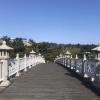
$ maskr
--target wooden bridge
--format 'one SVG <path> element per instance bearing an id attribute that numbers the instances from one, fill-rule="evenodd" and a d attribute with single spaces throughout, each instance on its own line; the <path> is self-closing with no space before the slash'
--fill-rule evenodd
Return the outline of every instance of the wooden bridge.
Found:
<path id="1" fill-rule="evenodd" d="M 96 94 L 90 89 L 85 86 L 82 81 L 81 81 L 72 75 L 71 73 L 61 66 L 53 63 L 48 63 L 50 64 L 41 64 L 34 67 L 30 69 L 26 72 L 25 72 L 20 76 L 14 79 L 12 79 L 12 84 L 8 87 L 4 89 L 0 92 L 0 100 L 99 100 L 99 96 Z"/>

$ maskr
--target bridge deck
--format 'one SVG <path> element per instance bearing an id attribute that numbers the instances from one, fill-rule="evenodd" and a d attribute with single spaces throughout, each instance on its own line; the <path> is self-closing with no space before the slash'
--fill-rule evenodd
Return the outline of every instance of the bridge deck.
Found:
<path id="1" fill-rule="evenodd" d="M 76 78 L 72 76 L 71 75 L 69 72 L 62 67 L 56 64 L 41 64 L 37 66 L 26 72 L 18 78 L 15 79 L 13 84 L 0 93 L 0 100 L 97 100 L 98 96 L 90 90 L 83 85 L 81 81 L 80 81 Z"/>

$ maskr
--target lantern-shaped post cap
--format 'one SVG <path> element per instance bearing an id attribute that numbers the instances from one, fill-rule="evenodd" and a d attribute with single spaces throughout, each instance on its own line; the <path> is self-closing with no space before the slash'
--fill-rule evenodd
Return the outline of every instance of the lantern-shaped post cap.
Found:
<path id="1" fill-rule="evenodd" d="M 95 50 L 96 55 L 95 59 L 100 60 L 100 45 L 98 46 L 97 47 L 92 49 L 94 52 Z"/>
<path id="2" fill-rule="evenodd" d="M 0 47 L 0 59 L 8 59 L 9 57 L 9 52 L 7 52 L 13 49 L 14 48 L 10 48 L 12 47 L 7 46 L 6 41 L 3 41 L 1 46 Z"/>
<path id="3" fill-rule="evenodd" d="M 40 52 L 38 55 L 39 56 L 41 56 Z"/>
<path id="4" fill-rule="evenodd" d="M 60 54 L 59 57 L 62 57 L 64 55 Z"/>
<path id="5" fill-rule="evenodd" d="M 36 54 L 36 52 L 32 50 L 30 53 L 31 54 Z"/>
<path id="6" fill-rule="evenodd" d="M 71 54 L 68 50 L 65 54 L 65 57 L 70 58 Z"/>
<path id="7" fill-rule="evenodd" d="M 100 45 L 96 47 L 91 50 L 96 51 L 100 52 Z"/>
<path id="8" fill-rule="evenodd" d="M 12 48 L 8 46 L 7 47 L 6 41 L 3 41 L 1 47 L 0 45 L 0 50 L 12 50 L 14 48 Z"/>
<path id="9" fill-rule="evenodd" d="M 72 54 L 68 51 L 64 54 L 69 55 L 70 55 Z"/>
<path id="10" fill-rule="evenodd" d="M 36 53 L 33 49 L 29 54 L 30 57 L 34 57 Z"/>

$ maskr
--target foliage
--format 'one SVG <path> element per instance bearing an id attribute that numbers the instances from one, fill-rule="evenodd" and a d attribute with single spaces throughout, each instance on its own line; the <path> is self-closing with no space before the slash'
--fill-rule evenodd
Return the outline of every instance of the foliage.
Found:
<path id="1" fill-rule="evenodd" d="M 60 44 L 45 42 L 37 43 L 31 39 L 29 40 L 32 45 L 33 46 L 24 46 L 23 41 L 23 39 L 21 38 L 17 38 L 13 41 L 14 42 L 10 41 L 10 37 L 5 36 L 1 39 L 4 40 L 8 43 L 6 44 L 14 48 L 13 52 L 12 50 L 11 53 L 11 57 L 15 57 L 18 52 L 22 58 L 22 55 L 23 57 L 26 52 L 27 56 L 32 49 L 36 52 L 37 52 L 38 55 L 40 53 L 45 57 L 46 61 L 53 61 L 55 57 L 59 55 L 59 54 L 63 54 L 64 55 L 66 51 L 72 52 L 71 53 L 73 56 L 74 58 L 76 54 L 80 55 L 78 56 L 82 58 L 84 53 L 87 52 L 91 52 L 91 49 L 97 46 L 93 44 L 89 45 L 89 44 L 84 45 L 80 44 Z M 93 58 L 94 56 L 94 54 L 90 53 L 92 54 L 87 55 L 89 59 L 90 58 Z"/>

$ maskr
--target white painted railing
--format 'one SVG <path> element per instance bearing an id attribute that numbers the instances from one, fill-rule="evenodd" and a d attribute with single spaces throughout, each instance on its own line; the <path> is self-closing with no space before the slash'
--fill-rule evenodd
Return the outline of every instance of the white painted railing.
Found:
<path id="1" fill-rule="evenodd" d="M 17 74 L 19 72 L 23 70 L 27 71 L 27 68 L 30 68 L 38 64 L 40 64 L 40 63 L 45 63 L 45 61 L 43 57 L 40 56 L 30 57 L 30 56 L 29 57 L 26 57 L 26 55 L 22 58 L 17 57 L 15 59 L 10 59 L 8 60 L 8 77 L 11 77 L 13 75 Z M 2 68 L 1 64 L 0 64 L 0 69 Z M 0 79 L 2 79 L 1 75 L 0 75 Z M 1 71 L 1 70 L 0 70 Z M 1 73 L 0 74 L 1 74 Z"/>
<path id="2" fill-rule="evenodd" d="M 12 76 L 12 75 L 16 74 L 17 66 L 17 60 L 15 59 L 11 59 L 9 60 L 8 61 L 8 77 Z"/>
<path id="3" fill-rule="evenodd" d="M 29 53 L 29 57 L 26 57 L 26 53 L 23 58 L 19 58 L 19 54 L 17 54 L 15 59 L 9 59 L 9 52 L 7 52 L 14 49 L 6 45 L 6 41 L 3 41 L 2 45 L 0 45 L 0 86 L 8 86 L 10 83 L 11 82 L 7 79 L 9 79 L 14 75 L 18 76 L 20 75 L 22 71 L 27 71 L 28 69 L 29 68 L 30 68 L 40 63 L 45 63 L 45 61 L 43 57 L 39 54 L 38 56 L 34 55 L 37 53 L 32 50 L 33 51 Z"/>
<path id="4" fill-rule="evenodd" d="M 26 60 L 24 58 L 20 58 L 19 61 L 19 71 L 23 70 L 25 65 L 24 63 L 26 63 L 24 61 Z"/>

